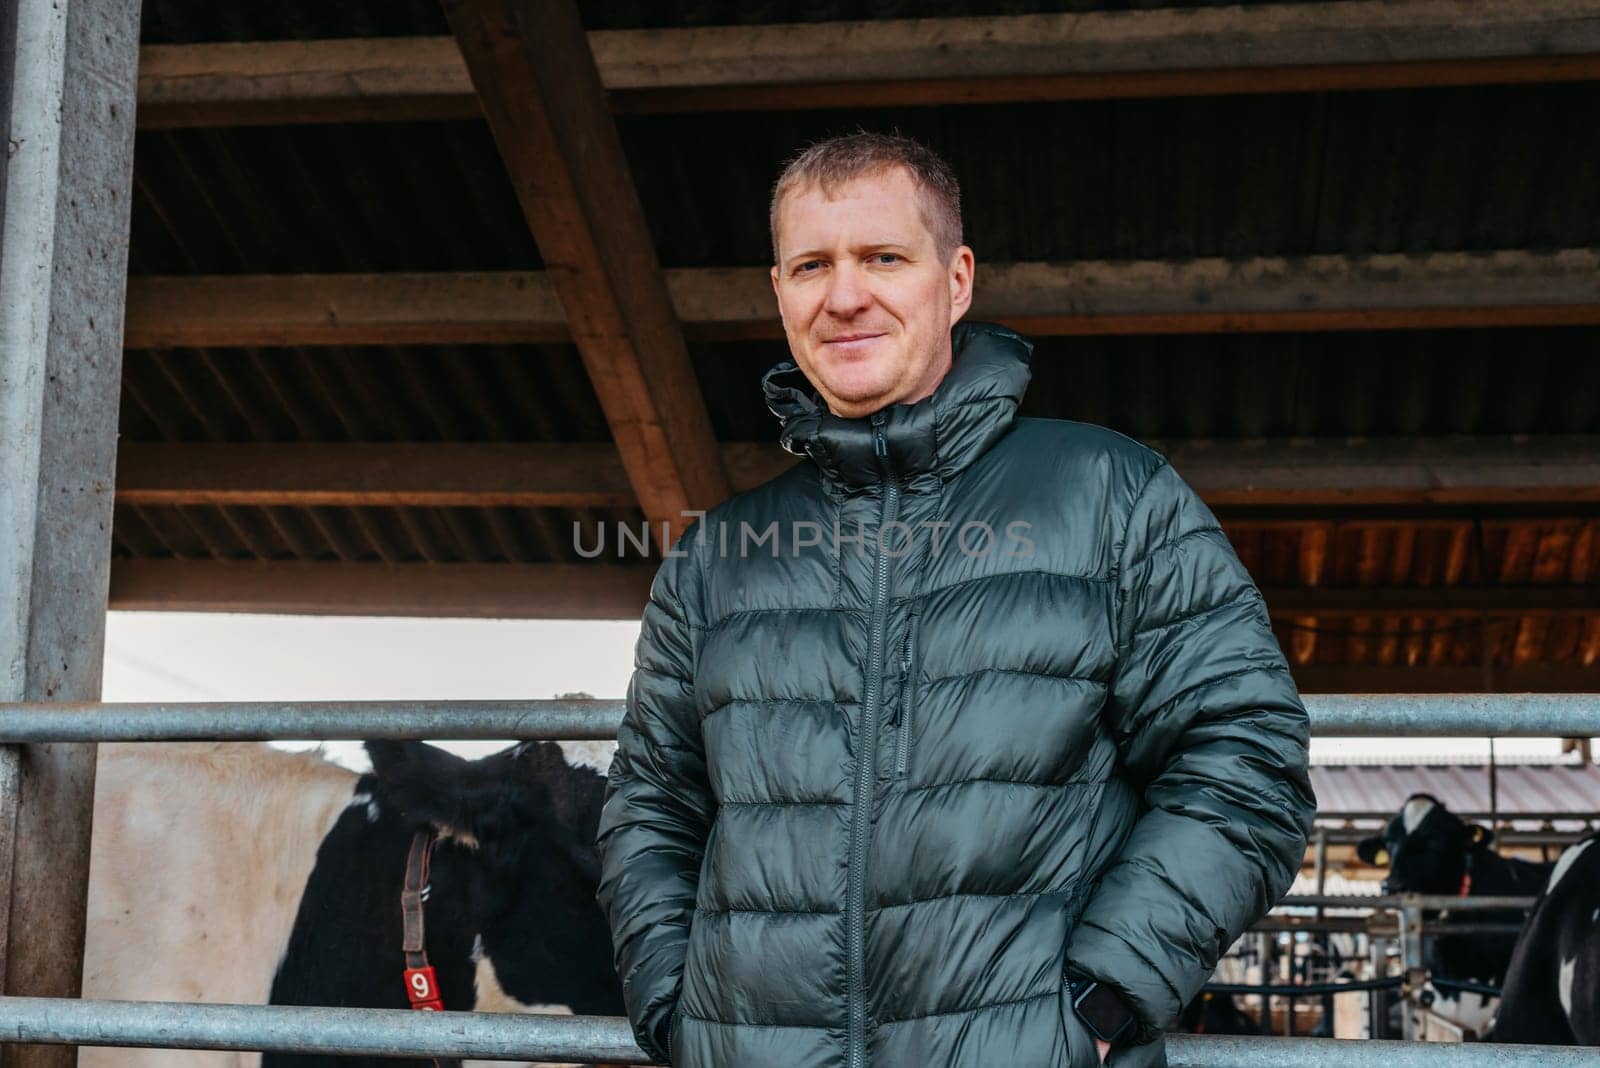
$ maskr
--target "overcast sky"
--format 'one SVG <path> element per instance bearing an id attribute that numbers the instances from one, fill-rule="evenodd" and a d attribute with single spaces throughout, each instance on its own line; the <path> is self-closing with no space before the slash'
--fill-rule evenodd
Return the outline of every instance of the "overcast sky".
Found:
<path id="1" fill-rule="evenodd" d="M 619 700 L 625 692 L 639 628 L 638 622 L 459 620 L 113 612 L 108 614 L 104 700 L 118 701 L 538 699 L 578 692 Z M 1313 757 L 1321 761 L 1359 759 L 1484 758 L 1489 748 L 1483 739 L 1360 740 L 1327 738 L 1313 743 Z M 1559 752 L 1558 741 L 1533 739 L 1500 741 L 1496 756 L 1554 758 Z M 356 742 L 328 745 L 329 755 L 360 768 L 365 764 Z M 498 747 L 469 745 L 452 747 L 477 754 Z"/>

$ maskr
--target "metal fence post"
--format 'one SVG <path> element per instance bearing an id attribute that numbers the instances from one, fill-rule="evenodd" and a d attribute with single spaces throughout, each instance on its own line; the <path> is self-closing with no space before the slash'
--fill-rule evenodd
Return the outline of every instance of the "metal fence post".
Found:
<path id="1" fill-rule="evenodd" d="M 1421 1036 L 1422 1023 L 1416 1000 L 1427 978 L 1423 962 L 1422 946 L 1423 930 L 1421 907 L 1412 899 L 1413 895 L 1402 895 L 1402 901 L 1397 913 L 1398 927 L 1402 961 L 1406 979 L 1402 995 L 1402 1038 L 1413 1041 Z"/>
<path id="2" fill-rule="evenodd" d="M 1369 1027 L 1368 1039 L 1379 1039 L 1385 1037 L 1386 1029 L 1386 1015 L 1384 990 L 1373 990 L 1368 995 Z M 1387 974 L 1387 945 L 1384 938 L 1368 933 L 1368 950 L 1371 974 L 1370 978 L 1375 979 L 1384 978 Z"/>
<path id="3" fill-rule="evenodd" d="M 0 700 L 94 700 L 99 694 L 110 549 L 112 490 L 120 384 L 140 5 L 138 0 L 18 0 L 4 6 L 6 160 L 0 248 Z M 0 897 L 8 901 L 2 978 L 7 993 L 75 996 L 80 988 L 95 746 L 38 744 L 0 755 Z M 68 1067 L 76 1061 L 71 1046 L 0 1048 L 5 1065 Z"/>

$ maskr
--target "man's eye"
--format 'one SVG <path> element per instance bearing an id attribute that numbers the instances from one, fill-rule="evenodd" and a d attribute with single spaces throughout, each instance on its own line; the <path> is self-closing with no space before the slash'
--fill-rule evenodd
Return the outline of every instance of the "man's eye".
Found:
<path id="1" fill-rule="evenodd" d="M 820 268 L 822 262 L 814 260 L 812 261 L 807 261 L 798 265 L 795 269 L 795 273 L 809 273 L 814 269 Z"/>
<path id="2" fill-rule="evenodd" d="M 873 259 L 881 264 L 892 264 L 900 261 L 901 257 L 898 254 L 885 252 L 886 253 L 879 253 L 874 255 Z"/>

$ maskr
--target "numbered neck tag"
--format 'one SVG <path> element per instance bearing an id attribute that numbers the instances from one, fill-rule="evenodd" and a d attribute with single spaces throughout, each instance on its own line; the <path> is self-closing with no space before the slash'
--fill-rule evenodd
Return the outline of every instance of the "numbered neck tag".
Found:
<path id="1" fill-rule="evenodd" d="M 404 972 L 407 994 L 411 1009 L 419 1011 L 443 1011 L 443 1004 L 438 991 L 434 968 L 430 965 L 419 968 L 406 968 Z"/>

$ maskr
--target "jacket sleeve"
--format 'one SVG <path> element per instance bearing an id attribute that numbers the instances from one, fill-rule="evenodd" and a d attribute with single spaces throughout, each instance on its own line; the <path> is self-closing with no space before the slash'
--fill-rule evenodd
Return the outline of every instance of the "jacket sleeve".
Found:
<path id="1" fill-rule="evenodd" d="M 1160 463 L 1135 498 L 1118 553 L 1115 621 L 1118 662 L 1105 710 L 1125 775 L 1142 794 L 1141 816 L 1091 893 L 1067 947 L 1069 965 L 1119 990 L 1142 1024 L 1139 1041 L 1153 1038 L 1199 990 L 1233 941 L 1281 897 L 1299 870 L 1315 808 L 1308 772 L 1308 721 L 1258 591 L 1208 508 L 1166 462 Z"/>
<path id="2" fill-rule="evenodd" d="M 694 669 L 700 583 L 694 557 L 669 556 L 657 573 L 643 617 L 618 745 L 610 770 L 598 831 L 601 874 L 597 897 L 609 923 L 628 1016 L 640 1047 L 661 1063 L 667 1063 L 670 1022 L 679 997 L 701 863 L 715 806 L 708 784 L 702 737 L 694 697 Z M 690 552 L 693 528 L 678 543 L 678 550 Z"/>

